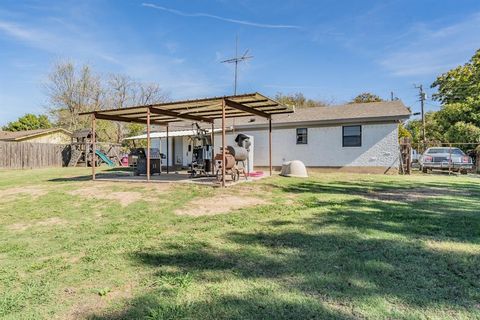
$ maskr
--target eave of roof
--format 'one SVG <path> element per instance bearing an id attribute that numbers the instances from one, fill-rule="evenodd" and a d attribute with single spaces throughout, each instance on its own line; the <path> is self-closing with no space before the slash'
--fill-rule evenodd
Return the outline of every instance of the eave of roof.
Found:
<path id="1" fill-rule="evenodd" d="M 40 136 L 51 134 L 57 132 L 63 132 L 71 137 L 72 133 L 71 132 L 65 129 L 61 128 L 51 128 L 49 129 L 43 129 L 29 130 L 12 132 L 8 132 L 4 131 L 0 132 L 0 140 L 7 141 L 21 141 Z"/>

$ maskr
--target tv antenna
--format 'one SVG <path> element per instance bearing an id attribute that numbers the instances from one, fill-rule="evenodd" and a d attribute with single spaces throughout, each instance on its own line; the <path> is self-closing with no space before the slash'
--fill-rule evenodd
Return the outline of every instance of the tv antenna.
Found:
<path id="1" fill-rule="evenodd" d="M 234 95 L 238 94 L 237 93 L 238 72 L 238 64 L 247 60 L 253 58 L 253 56 L 248 56 L 249 49 L 248 48 L 242 56 L 238 56 L 238 36 L 236 37 L 235 50 L 235 57 L 227 60 L 221 61 L 221 63 L 233 63 L 235 64 L 235 68 L 234 89 Z"/>

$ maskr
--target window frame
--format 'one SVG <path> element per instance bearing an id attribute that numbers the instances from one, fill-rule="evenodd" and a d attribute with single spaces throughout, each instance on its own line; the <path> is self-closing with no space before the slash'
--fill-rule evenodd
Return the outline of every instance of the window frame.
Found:
<path id="1" fill-rule="evenodd" d="M 296 144 L 299 145 L 307 145 L 308 143 L 308 128 L 304 127 L 300 127 L 302 128 L 296 128 Z M 299 130 L 305 130 L 305 133 L 301 135 L 303 136 L 304 134 L 305 142 L 299 142 L 298 137 L 299 139 Z"/>
<path id="2" fill-rule="evenodd" d="M 346 148 L 357 147 L 362 147 L 363 141 L 363 130 L 362 125 L 345 125 L 347 126 L 342 126 L 342 147 Z M 353 135 L 345 136 L 345 128 L 349 128 L 347 127 L 359 127 L 360 129 L 360 131 L 359 135 Z M 346 145 L 345 142 L 345 137 L 358 137 L 360 138 L 359 142 L 360 141 L 359 145 Z"/>

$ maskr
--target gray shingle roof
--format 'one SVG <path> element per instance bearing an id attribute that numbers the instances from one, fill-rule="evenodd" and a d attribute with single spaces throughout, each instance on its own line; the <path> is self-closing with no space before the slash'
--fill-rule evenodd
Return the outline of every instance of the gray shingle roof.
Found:
<path id="1" fill-rule="evenodd" d="M 366 103 L 356 104 L 348 104 L 335 106 L 304 108 L 295 110 L 294 113 L 289 114 L 273 115 L 272 122 L 277 124 L 281 123 L 285 124 L 289 123 L 312 122 L 321 124 L 353 122 L 364 122 L 394 120 L 404 120 L 408 119 L 411 113 L 409 109 L 400 101 L 387 101 L 385 102 Z M 249 117 L 238 118 L 234 120 L 235 126 L 244 126 L 260 124 L 266 124 L 267 120 L 263 118 L 253 116 Z M 234 119 L 228 119 L 228 124 L 232 124 Z"/>
<path id="2" fill-rule="evenodd" d="M 399 100 L 395 101 L 389 101 L 369 103 L 361 103 L 322 107 L 316 107 L 296 109 L 294 113 L 274 115 L 272 117 L 272 122 L 274 126 L 280 126 L 297 125 L 301 123 L 316 125 L 333 125 L 345 123 L 362 123 L 371 122 L 400 121 L 407 120 L 411 114 L 410 110 L 404 105 L 402 101 Z M 252 116 L 236 118 L 227 118 L 226 125 L 228 127 L 234 126 L 240 128 L 246 128 L 263 127 L 268 124 L 268 120 L 264 118 L 252 115 Z M 184 130 L 187 128 L 192 128 L 191 122 L 178 122 L 171 125 L 171 130 Z M 216 119 L 215 124 L 216 129 L 221 126 L 221 119 Z M 210 125 L 202 123 L 201 126 L 205 128 L 210 128 Z M 165 129 L 161 128 L 158 130 L 162 131 Z"/>

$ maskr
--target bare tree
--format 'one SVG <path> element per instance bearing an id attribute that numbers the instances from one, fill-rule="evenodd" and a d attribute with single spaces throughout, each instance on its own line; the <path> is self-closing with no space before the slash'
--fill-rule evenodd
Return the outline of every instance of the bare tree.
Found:
<path id="1" fill-rule="evenodd" d="M 108 96 L 107 101 L 109 108 L 124 108 L 133 105 L 135 100 L 135 83 L 129 76 L 121 74 L 110 74 L 106 83 L 107 87 Z M 116 139 L 117 144 L 122 141 L 124 135 L 126 124 L 119 122 L 115 122 L 117 130 Z"/>
<path id="2" fill-rule="evenodd" d="M 159 103 L 167 101 L 168 97 L 166 93 L 162 90 L 158 84 L 154 83 L 143 83 L 139 82 L 137 85 L 137 96 L 136 103 L 139 105 L 145 105 Z"/>
<path id="3" fill-rule="evenodd" d="M 100 78 L 96 75 L 92 73 L 91 68 L 87 65 L 83 65 L 78 71 L 72 62 L 60 62 L 54 65 L 53 71 L 49 74 L 48 81 L 45 86 L 51 105 L 50 112 L 56 119 L 58 124 L 71 130 L 75 130 L 85 125 L 85 120 L 79 119 L 79 113 L 92 110 L 97 110 L 101 108 L 103 103 L 103 91 Z"/>
<path id="4" fill-rule="evenodd" d="M 135 100 L 135 90 L 136 84 L 129 76 L 121 74 L 111 74 L 108 78 L 107 85 L 108 99 L 109 107 L 114 108 L 122 108 L 133 105 Z"/>
<path id="5" fill-rule="evenodd" d="M 106 100 L 110 108 L 123 108 L 136 105 L 143 105 L 159 103 L 166 101 L 166 95 L 158 84 L 137 82 L 127 75 L 119 74 L 111 74 L 106 82 L 108 95 Z M 131 131 L 132 126 L 124 123 L 116 122 L 117 132 L 117 142 L 121 142 L 126 133 Z M 133 131 L 138 130 L 137 126 Z"/>
<path id="6" fill-rule="evenodd" d="M 123 108 L 135 105 L 143 105 L 159 103 L 166 101 L 167 96 L 158 84 L 137 82 L 127 75 L 117 74 L 111 74 L 106 78 L 102 78 L 93 72 L 87 64 L 78 68 L 71 61 L 55 63 L 53 70 L 49 75 L 45 88 L 50 100 L 50 112 L 56 120 L 57 125 L 73 130 L 90 126 L 88 117 L 80 117 L 79 113 L 83 112 L 108 108 Z M 126 132 L 132 131 L 127 124 L 115 122 L 98 121 L 97 131 L 107 139 L 121 142 Z"/>

